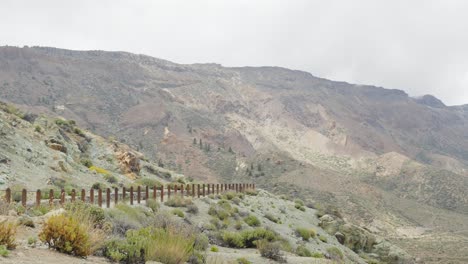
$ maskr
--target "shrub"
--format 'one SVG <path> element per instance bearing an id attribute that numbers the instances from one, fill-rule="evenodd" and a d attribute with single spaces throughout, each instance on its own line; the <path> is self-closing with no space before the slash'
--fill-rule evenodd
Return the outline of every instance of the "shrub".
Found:
<path id="1" fill-rule="evenodd" d="M 104 189 L 104 185 L 101 183 L 97 182 L 93 184 L 91 188 L 94 189 Z"/>
<path id="2" fill-rule="evenodd" d="M 100 208 L 100 207 L 77 200 L 78 201 L 76 201 L 72 203 L 66 203 L 64 209 L 68 211 L 69 214 L 74 216 L 76 218 L 83 219 L 86 221 L 88 221 L 93 224 L 102 224 L 105 219 L 105 216 L 104 209 Z"/>
<path id="3" fill-rule="evenodd" d="M 194 243 L 195 239 L 193 235 L 187 235 L 172 227 L 166 229 L 160 228 L 149 227 L 136 230 L 128 230 L 125 240 L 114 240 L 107 244 L 104 255 L 116 261 L 124 261 L 128 263 L 151 261 L 158 261 L 164 263 L 171 264 L 186 263 L 194 251 Z"/>
<path id="4" fill-rule="evenodd" d="M 222 236 L 222 238 L 223 242 L 227 244 L 230 247 L 238 248 L 242 248 L 245 247 L 244 239 L 242 235 L 236 232 L 224 232 Z"/>
<path id="5" fill-rule="evenodd" d="M 254 226 L 252 227 L 259 226 L 260 226 L 260 222 L 257 217 L 256 217 L 253 215 L 249 215 L 248 217 L 244 218 L 244 221 L 250 226 Z"/>
<path id="6" fill-rule="evenodd" d="M 85 133 L 80 129 L 76 127 L 73 129 L 73 130 L 75 134 L 76 134 L 82 137 L 85 137 Z"/>
<path id="7" fill-rule="evenodd" d="M 297 209 L 303 211 L 305 211 L 305 207 L 304 206 L 297 203 L 295 205 L 296 210 Z"/>
<path id="8" fill-rule="evenodd" d="M 93 230 L 93 225 L 83 219 L 79 219 L 79 217 L 75 217 L 63 214 L 52 216 L 48 219 L 38 237 L 51 248 L 53 248 L 60 252 L 78 256 L 87 256 L 93 253 L 99 246 L 102 239 L 102 233 L 97 230 Z"/>
<path id="9" fill-rule="evenodd" d="M 324 255 L 322 253 L 318 252 L 313 252 L 315 253 L 312 253 L 311 257 L 316 258 L 324 258 Z"/>
<path id="10" fill-rule="evenodd" d="M 210 250 L 212 252 L 219 252 L 219 251 L 218 247 L 214 246 L 212 246 Z"/>
<path id="11" fill-rule="evenodd" d="M 261 240 L 257 242 L 257 248 L 260 252 L 261 256 L 267 258 L 277 261 L 281 263 L 285 263 L 286 259 L 284 255 L 281 251 L 281 245 L 277 242 L 270 242 L 266 240 Z"/>
<path id="12" fill-rule="evenodd" d="M 199 210 L 197 206 L 195 204 L 191 204 L 187 206 L 187 212 L 193 214 L 198 214 Z"/>
<path id="13" fill-rule="evenodd" d="M 342 260 L 344 256 L 340 249 L 339 249 L 336 247 L 329 247 L 331 248 L 327 248 L 327 252 L 332 260 Z"/>
<path id="14" fill-rule="evenodd" d="M 33 221 L 29 216 L 24 215 L 18 218 L 18 225 L 21 225 L 30 227 L 34 228 L 35 226 L 34 222 Z"/>
<path id="15" fill-rule="evenodd" d="M 87 159 L 84 159 L 80 160 L 80 163 L 86 167 L 90 168 L 91 166 L 92 168 L 93 164 L 91 160 Z"/>
<path id="16" fill-rule="evenodd" d="M 320 240 L 325 243 L 329 242 L 328 241 L 327 237 L 323 235 L 321 235 L 319 236 L 319 240 Z"/>
<path id="17" fill-rule="evenodd" d="M 179 217 L 183 218 L 185 216 L 183 212 L 184 211 L 182 211 L 179 209 L 174 209 L 170 212 L 173 214 Z"/>
<path id="18" fill-rule="evenodd" d="M 117 179 L 115 176 L 109 174 L 105 174 L 104 177 L 104 179 L 108 182 L 112 184 L 117 183 L 118 180 Z"/>
<path id="19" fill-rule="evenodd" d="M 299 199 L 295 199 L 294 202 L 296 204 L 301 205 L 299 206 L 304 206 L 304 202 L 303 201 Z"/>
<path id="20" fill-rule="evenodd" d="M 252 264 L 252 262 L 251 262 L 245 258 L 243 257 L 236 259 L 236 262 L 239 264 Z"/>
<path id="21" fill-rule="evenodd" d="M 311 257 L 312 255 L 312 253 L 303 245 L 301 245 L 297 247 L 296 252 L 297 255 L 303 257 Z"/>
<path id="22" fill-rule="evenodd" d="M 4 257 L 8 257 L 10 252 L 9 251 L 5 246 L 6 245 L 0 245 L 0 256 Z"/>
<path id="23" fill-rule="evenodd" d="M 275 217 L 274 215 L 270 213 L 267 213 L 264 215 L 265 217 L 266 218 L 272 222 L 276 223 L 280 223 L 281 222 L 279 218 Z"/>
<path id="24" fill-rule="evenodd" d="M 313 229 L 301 228 L 297 228 L 296 231 L 296 236 L 297 234 L 300 238 L 301 236 L 303 240 L 308 241 L 311 237 L 315 237 L 316 235 L 315 231 Z"/>
<path id="25" fill-rule="evenodd" d="M 12 222 L 1 222 L 0 225 L 0 245 L 4 245 L 8 249 L 14 249 L 16 246 L 15 241 L 16 229 L 17 225 Z"/>
<path id="26" fill-rule="evenodd" d="M 156 186 L 158 188 L 162 186 L 161 182 L 157 180 L 149 178 L 143 178 L 138 180 L 134 182 L 140 185 L 147 186 L 149 186 L 151 189 L 151 187 Z"/>
<path id="27" fill-rule="evenodd" d="M 236 221 L 236 222 L 234 226 L 235 229 L 237 230 L 241 230 L 242 228 L 242 222 L 240 221 Z"/>
<path id="28" fill-rule="evenodd" d="M 150 199 L 146 200 L 146 206 L 150 208 L 153 212 L 157 212 L 159 209 L 160 205 L 157 200 L 153 199 Z"/>
<path id="29" fill-rule="evenodd" d="M 38 125 L 36 125 L 34 130 L 35 132 L 42 133 L 42 128 Z"/>
<path id="30" fill-rule="evenodd" d="M 179 196 L 175 197 L 174 197 L 165 202 L 166 207 L 167 206 L 174 207 L 187 207 L 187 206 L 192 204 L 193 203 L 191 199 L 186 199 Z"/>
<path id="31" fill-rule="evenodd" d="M 89 170 L 97 172 L 97 173 L 105 175 L 109 175 L 110 173 L 110 172 L 103 168 L 98 167 L 94 166 L 90 166 L 89 169 Z"/>
<path id="32" fill-rule="evenodd" d="M 29 237 L 27 243 L 28 241 L 28 245 L 34 247 L 35 247 L 35 245 L 37 242 L 37 238 L 35 237 Z"/>

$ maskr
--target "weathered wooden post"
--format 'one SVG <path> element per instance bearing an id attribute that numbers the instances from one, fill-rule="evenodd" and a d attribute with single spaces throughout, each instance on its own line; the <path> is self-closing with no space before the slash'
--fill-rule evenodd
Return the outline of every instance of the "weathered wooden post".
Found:
<path id="1" fill-rule="evenodd" d="M 177 184 L 174 184 L 174 195 L 177 196 L 178 187 Z"/>
<path id="2" fill-rule="evenodd" d="M 205 184 L 203 184 L 202 188 L 202 192 L 204 198 L 205 196 Z"/>
<path id="3" fill-rule="evenodd" d="M 168 200 L 170 200 L 171 192 L 171 186 L 170 183 L 167 187 L 168 196 Z"/>
<path id="4" fill-rule="evenodd" d="M 210 195 L 210 184 L 207 184 L 207 195 Z"/>
<path id="5" fill-rule="evenodd" d="M 8 204 L 11 203 L 11 189 L 9 188 L 7 188 L 5 194 L 5 199 Z"/>
<path id="6" fill-rule="evenodd" d="M 184 184 L 182 184 L 180 185 L 181 193 L 181 197 L 184 197 Z"/>
<path id="7" fill-rule="evenodd" d="M 82 189 L 81 192 L 81 198 L 82 202 L 85 202 L 86 200 L 86 194 L 85 189 Z"/>
<path id="8" fill-rule="evenodd" d="M 223 192 L 223 184 L 220 184 L 221 192 Z"/>
<path id="9" fill-rule="evenodd" d="M 98 190 L 98 203 L 99 207 L 102 207 L 102 190 L 100 187 Z"/>
<path id="10" fill-rule="evenodd" d="M 49 194 L 49 203 L 51 207 L 54 203 L 54 190 L 52 189 L 50 189 Z"/>
<path id="11" fill-rule="evenodd" d="M 75 189 L 72 189 L 71 194 L 71 202 L 75 202 L 76 194 Z"/>
<path id="12" fill-rule="evenodd" d="M 39 207 L 41 202 L 41 191 L 39 188 L 36 193 L 36 206 Z"/>
<path id="13" fill-rule="evenodd" d="M 27 191 L 28 190 L 24 189 L 22 191 L 22 206 L 25 207 L 26 207 L 27 195 Z"/>
<path id="14" fill-rule="evenodd" d="M 200 198 L 201 193 L 200 192 L 200 184 L 198 184 L 198 188 L 197 193 L 198 198 Z"/>
<path id="15" fill-rule="evenodd" d="M 138 186 L 137 189 L 137 203 L 140 204 L 141 198 L 141 186 Z"/>
<path id="16" fill-rule="evenodd" d="M 133 190 L 133 186 L 131 186 L 130 189 L 130 205 L 133 205 L 133 201 L 134 197 L 133 194 L 134 196 Z"/>
<path id="17" fill-rule="evenodd" d="M 110 206 L 110 196 L 111 198 L 110 192 L 110 188 L 107 188 L 106 191 L 106 208 L 109 208 Z"/>
<path id="18" fill-rule="evenodd" d="M 192 184 L 192 193 L 191 193 L 193 198 L 194 196 L 195 198 L 195 192 L 196 188 L 195 190 L 195 184 Z"/>
<path id="19" fill-rule="evenodd" d="M 92 187 L 90 190 L 90 204 L 94 204 L 94 190 Z"/>
<path id="20" fill-rule="evenodd" d="M 216 194 L 219 194 L 219 184 L 220 183 L 216 184 Z"/>
<path id="21" fill-rule="evenodd" d="M 126 194 L 126 189 L 124 186 L 122 189 L 122 200 L 125 204 Z"/>
<path id="22" fill-rule="evenodd" d="M 118 193 L 118 189 L 117 186 L 114 190 L 114 205 L 117 205 L 118 203 L 119 197 Z"/>
<path id="23" fill-rule="evenodd" d="M 162 203 L 163 201 L 164 203 L 164 185 L 161 185 L 160 199 Z"/>
<path id="24" fill-rule="evenodd" d="M 157 187 L 155 184 L 153 187 L 153 199 L 156 200 L 157 196 Z"/>
<path id="25" fill-rule="evenodd" d="M 145 199 L 146 201 L 149 200 L 149 189 L 148 185 L 146 185 L 145 190 Z"/>
<path id="26" fill-rule="evenodd" d="M 60 200 L 60 204 L 63 206 L 65 202 L 65 190 L 63 189 L 61 189 Z"/>

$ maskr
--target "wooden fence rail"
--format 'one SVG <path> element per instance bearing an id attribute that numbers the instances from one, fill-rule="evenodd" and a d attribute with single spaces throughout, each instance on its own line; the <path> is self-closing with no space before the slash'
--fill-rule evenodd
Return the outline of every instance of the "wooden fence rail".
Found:
<path id="1" fill-rule="evenodd" d="M 21 190 L 21 196 L 20 201 L 22 206 L 26 207 L 28 204 L 28 193 L 35 193 L 34 206 L 41 206 L 43 199 L 47 200 L 49 205 L 54 205 L 57 200 L 62 207 L 67 201 L 72 202 L 78 200 L 95 205 L 95 193 L 97 190 L 97 205 L 102 208 L 105 201 L 105 208 L 111 207 L 111 202 L 115 205 L 121 202 L 125 202 L 129 201 L 130 205 L 134 205 L 136 197 L 136 203 L 140 204 L 142 202 L 150 199 L 157 200 L 158 196 L 161 202 L 164 202 L 164 198 L 170 199 L 173 191 L 173 197 L 205 197 L 206 195 L 217 194 L 231 191 L 236 192 L 255 191 L 255 184 L 182 184 L 180 185 L 161 185 L 160 187 L 154 186 L 145 186 L 144 188 L 137 186 L 136 191 L 132 185 L 129 189 L 122 187 L 122 192 L 119 194 L 119 188 L 112 189 L 108 188 L 104 190 L 100 189 L 89 189 L 89 194 L 87 197 L 85 189 L 81 189 L 80 197 L 77 197 L 77 191 L 73 188 L 68 196 L 63 188 L 57 196 L 53 188 L 49 190 L 48 197 L 44 196 L 47 192 L 43 194 L 41 190 L 33 191 Z M 4 198 L 5 202 L 11 203 L 15 196 L 11 189 L 6 188 Z M 34 195 L 30 195 L 33 200 Z"/>

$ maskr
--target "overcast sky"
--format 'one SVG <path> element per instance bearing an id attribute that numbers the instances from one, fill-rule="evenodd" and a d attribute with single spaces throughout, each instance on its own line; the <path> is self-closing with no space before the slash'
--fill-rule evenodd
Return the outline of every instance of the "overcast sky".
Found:
<path id="1" fill-rule="evenodd" d="M 230 1 L 214 0 L 161 1 L 151 0 L 106 1 L 86 0 L 75 1 L 55 0 L 28 1 L 18 0 L 2 0 L 0 4 L 0 45 L 31 46 L 37 45 L 73 49 L 119 50 L 145 54 L 180 63 L 216 62 L 226 66 L 279 66 L 307 71 L 319 77 L 361 84 L 368 84 L 404 90 L 413 96 L 428 94 L 433 94 L 449 105 L 468 103 L 468 1 L 428 0 L 399 1 L 395 0 L 344 1 L 316 1 L 234 0 Z"/>

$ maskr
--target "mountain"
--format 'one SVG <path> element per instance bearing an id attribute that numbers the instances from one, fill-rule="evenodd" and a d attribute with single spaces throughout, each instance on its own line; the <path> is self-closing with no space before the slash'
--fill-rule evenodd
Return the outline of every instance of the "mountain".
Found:
<path id="1" fill-rule="evenodd" d="M 340 208 L 349 221 L 390 237 L 425 261 L 468 261 L 467 251 L 456 250 L 468 246 L 468 197 L 468 106 L 446 106 L 434 96 L 411 98 L 404 91 L 326 80 L 304 72 L 275 67 L 252 67 L 230 68 L 214 64 L 178 64 L 152 57 L 121 52 L 77 51 L 38 47 L 27 48 L 1 47 L 0 52 L 0 97 L 26 111 L 64 117 L 75 120 L 78 125 L 105 137 L 114 137 L 134 147 L 151 159 L 158 160 L 161 166 L 193 178 L 206 181 L 255 181 L 262 187 L 275 192 L 314 200 L 318 206 L 334 205 Z"/>

